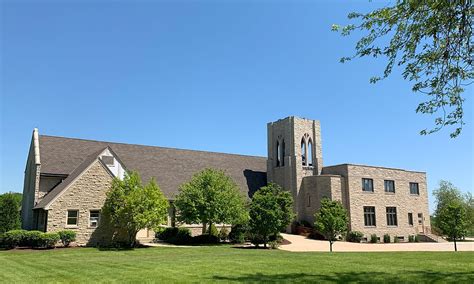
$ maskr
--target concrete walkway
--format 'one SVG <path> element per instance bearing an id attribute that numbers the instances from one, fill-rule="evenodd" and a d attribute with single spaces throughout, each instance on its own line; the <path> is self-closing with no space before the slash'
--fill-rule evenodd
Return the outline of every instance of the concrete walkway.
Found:
<path id="1" fill-rule="evenodd" d="M 376 244 L 364 243 L 336 242 L 333 245 L 333 251 L 340 252 L 372 252 L 395 251 L 454 251 L 454 244 L 450 242 L 442 243 L 394 243 L 386 244 L 380 243 Z M 280 249 L 288 251 L 299 252 L 329 251 L 329 241 L 323 241 L 308 239 L 302 236 L 289 234 L 281 234 L 284 238 L 291 242 L 291 244 L 280 246 Z M 458 251 L 474 251 L 474 242 L 458 242 L 457 245 Z"/>

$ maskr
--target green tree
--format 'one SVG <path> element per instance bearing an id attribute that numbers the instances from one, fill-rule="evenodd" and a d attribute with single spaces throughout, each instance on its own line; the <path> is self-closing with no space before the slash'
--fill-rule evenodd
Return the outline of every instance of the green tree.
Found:
<path id="1" fill-rule="evenodd" d="M 348 227 L 348 222 L 347 211 L 339 201 L 332 201 L 327 198 L 323 198 L 321 202 L 321 207 L 319 211 L 315 214 L 315 228 L 322 234 L 327 238 L 330 244 L 330 250 L 332 253 L 332 247 L 338 236 L 346 232 Z"/>
<path id="2" fill-rule="evenodd" d="M 239 191 L 238 187 L 234 181 L 222 171 L 208 168 L 194 175 L 189 182 L 184 183 L 180 187 L 179 192 L 174 203 L 178 211 L 177 220 L 190 224 L 195 223 L 203 224 L 203 229 L 202 233 L 206 234 L 206 225 L 210 227 L 214 224 L 222 223 L 227 224 L 233 224 L 242 222 L 246 220 L 248 215 L 245 206 L 245 200 Z"/>
<path id="3" fill-rule="evenodd" d="M 435 226 L 441 230 L 443 234 L 447 235 L 454 243 L 455 251 L 457 251 L 457 239 L 465 237 L 469 223 L 467 209 L 471 200 L 465 200 L 462 195 L 459 189 L 454 186 L 451 182 L 445 181 L 440 181 L 439 188 L 434 190 L 433 194 L 436 199 L 436 207 L 434 215 Z"/>
<path id="4" fill-rule="evenodd" d="M 450 134 L 453 138 L 459 135 L 464 124 L 463 117 L 463 105 L 464 99 L 462 95 L 467 85 L 473 82 L 474 74 L 473 61 L 472 28 L 473 10 L 472 1 L 466 0 L 455 1 L 435 0 L 427 0 L 423 1 L 415 0 L 397 0 L 392 4 L 365 14 L 352 12 L 348 15 L 348 19 L 359 19 L 359 23 L 345 26 L 333 25 L 332 29 L 340 32 L 345 36 L 356 30 L 368 32 L 356 44 L 356 52 L 354 56 L 341 58 L 342 63 L 357 57 L 386 57 L 388 61 L 382 76 L 372 77 L 369 82 L 374 83 L 390 75 L 395 64 L 404 67 L 402 74 L 404 79 L 413 82 L 412 91 L 427 95 L 428 100 L 419 104 L 415 112 L 426 114 L 436 114 L 435 125 L 431 130 L 423 129 L 420 134 L 425 135 L 435 132 L 446 126 L 456 125 L 456 129 Z"/>
<path id="5" fill-rule="evenodd" d="M 128 239 L 128 244 L 132 247 L 135 245 L 137 232 L 143 229 L 156 227 L 161 224 L 166 220 L 169 205 L 167 200 L 153 178 L 149 183 L 143 186 L 138 172 L 128 172 L 122 180 L 115 178 L 112 183 L 111 190 L 107 193 L 107 197 L 104 206 L 104 212 L 110 219 L 113 225 L 126 231 Z"/>
<path id="6" fill-rule="evenodd" d="M 465 202 L 467 218 L 468 225 L 467 232 L 466 236 L 470 236 L 470 237 L 474 236 L 474 199 L 471 192 L 468 192 L 465 196 Z"/>
<path id="7" fill-rule="evenodd" d="M 271 236 L 276 236 L 280 231 L 284 230 L 290 224 L 294 217 L 293 208 L 293 202 L 291 194 L 287 191 L 283 190 L 278 184 L 271 183 L 266 186 L 261 188 L 253 195 L 249 213 L 250 217 L 249 228 L 251 234 L 262 241 L 265 248 Z"/>
<path id="8" fill-rule="evenodd" d="M 20 212 L 21 201 L 22 195 L 19 193 L 8 192 L 0 195 L 0 233 L 3 233 L 12 230 L 16 229 L 20 229 L 21 225 Z"/>

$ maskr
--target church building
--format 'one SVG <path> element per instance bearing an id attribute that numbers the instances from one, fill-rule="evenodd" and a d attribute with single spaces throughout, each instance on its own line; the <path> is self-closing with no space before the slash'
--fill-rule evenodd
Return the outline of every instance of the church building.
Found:
<path id="1" fill-rule="evenodd" d="M 26 165 L 22 206 L 22 228 L 31 230 L 54 231 L 69 229 L 77 231 L 77 243 L 81 245 L 93 245 L 107 241 L 109 229 L 102 220 L 101 209 L 113 178 L 123 176 L 127 170 L 137 170 L 145 183 L 153 176 L 172 205 L 181 183 L 188 182 L 195 173 L 207 168 L 223 169 L 237 184 L 242 194 L 250 200 L 255 191 L 269 182 L 275 182 L 292 193 L 297 221 L 314 222 L 314 214 L 319 209 L 321 199 L 325 197 L 340 201 L 349 213 L 349 230 L 363 232 L 366 241 L 372 233 L 381 238 L 385 233 L 406 242 L 409 235 L 430 235 L 430 225 L 426 173 L 392 168 L 350 164 L 323 166 L 321 130 L 319 121 L 300 118 L 292 116 L 267 124 L 268 157 L 260 157 L 129 144 L 42 135 L 34 129 Z M 143 229 L 137 238 L 148 239 L 153 237 L 153 232 Z M 167 225 L 175 225 L 174 219 L 176 213 L 171 205 Z M 199 231 L 201 227 L 186 225 Z"/>

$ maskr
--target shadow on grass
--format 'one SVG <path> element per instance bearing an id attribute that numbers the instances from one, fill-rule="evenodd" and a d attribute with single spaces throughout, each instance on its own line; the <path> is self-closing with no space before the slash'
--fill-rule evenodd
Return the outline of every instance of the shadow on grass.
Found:
<path id="1" fill-rule="evenodd" d="M 358 282 L 369 283 L 416 282 L 420 282 L 424 283 L 429 282 L 439 282 L 443 283 L 447 282 L 474 283 L 474 272 L 447 272 L 425 271 L 405 271 L 403 275 L 380 272 L 351 272 L 324 274 L 293 273 L 285 274 L 268 274 L 258 273 L 232 277 L 233 276 L 215 276 L 211 279 L 215 281 L 236 282 L 256 282 L 273 283 L 296 282 L 334 282 L 339 283 Z"/>

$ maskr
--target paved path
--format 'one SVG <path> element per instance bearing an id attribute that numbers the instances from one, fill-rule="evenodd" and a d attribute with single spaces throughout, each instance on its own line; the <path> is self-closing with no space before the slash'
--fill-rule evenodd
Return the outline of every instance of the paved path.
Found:
<path id="1" fill-rule="evenodd" d="M 450 242 L 448 243 L 403 243 L 379 244 L 356 243 L 344 242 L 337 242 L 333 244 L 333 251 L 340 252 L 370 252 L 393 251 L 454 251 L 454 244 Z M 308 239 L 302 236 L 287 234 L 281 234 L 284 238 L 291 242 L 291 244 L 279 246 L 281 250 L 297 252 L 325 251 L 329 251 L 329 241 L 323 241 Z M 474 251 L 474 242 L 457 242 L 458 251 Z"/>

